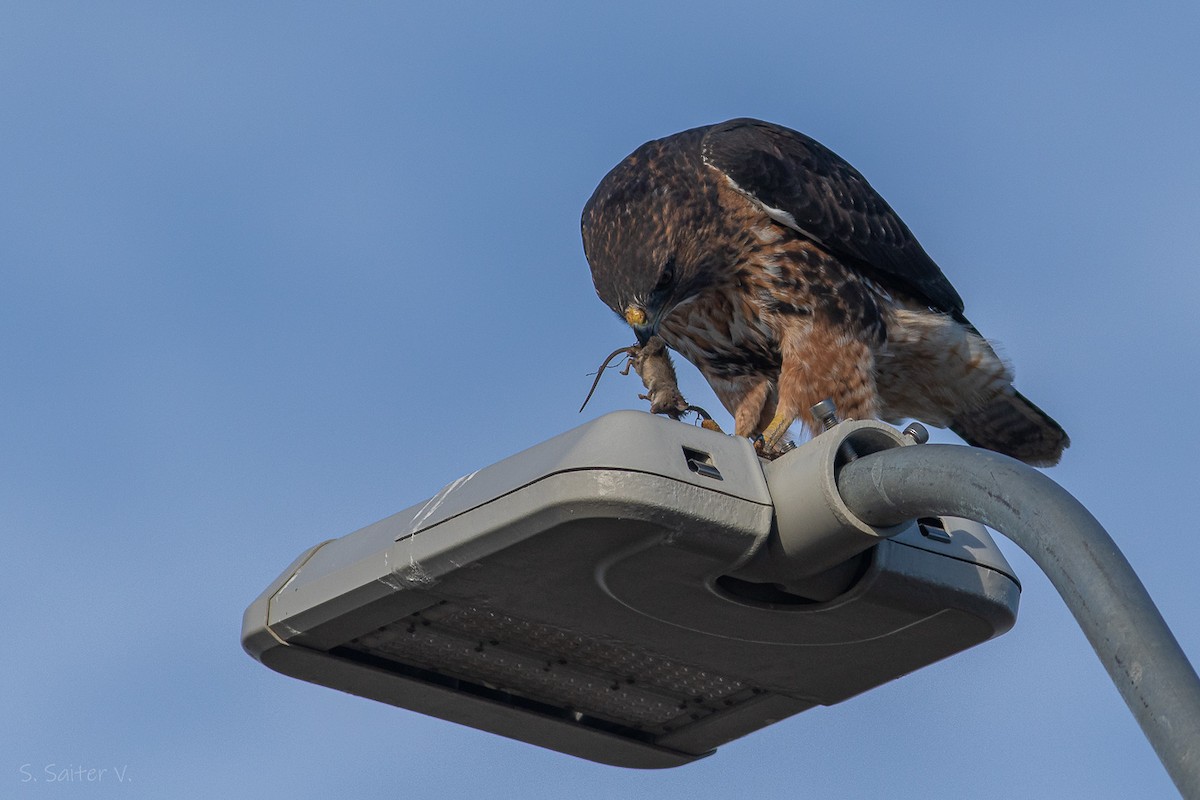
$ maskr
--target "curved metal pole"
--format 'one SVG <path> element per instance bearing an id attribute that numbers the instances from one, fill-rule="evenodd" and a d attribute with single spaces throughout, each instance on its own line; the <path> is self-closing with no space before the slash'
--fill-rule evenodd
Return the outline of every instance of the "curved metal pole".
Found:
<path id="1" fill-rule="evenodd" d="M 1131 566 L 1096 519 L 1073 496 L 1039 471 L 1008 457 L 980 449 L 950 445 L 923 445 L 890 449 L 861 457 L 845 465 L 837 476 L 838 489 L 846 505 L 867 522 L 882 527 L 923 516 L 946 515 L 972 519 L 997 530 L 1023 549 L 1049 578 L 1070 609 L 1184 798 L 1200 798 L 1200 680 Z"/>

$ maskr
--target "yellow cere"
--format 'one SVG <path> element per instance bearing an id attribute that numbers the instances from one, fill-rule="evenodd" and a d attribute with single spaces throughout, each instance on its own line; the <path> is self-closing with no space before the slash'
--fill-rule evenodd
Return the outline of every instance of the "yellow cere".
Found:
<path id="1" fill-rule="evenodd" d="M 624 317 L 629 324 L 633 326 L 639 326 L 645 324 L 647 318 L 644 310 L 638 306 L 630 305 L 625 311 Z"/>

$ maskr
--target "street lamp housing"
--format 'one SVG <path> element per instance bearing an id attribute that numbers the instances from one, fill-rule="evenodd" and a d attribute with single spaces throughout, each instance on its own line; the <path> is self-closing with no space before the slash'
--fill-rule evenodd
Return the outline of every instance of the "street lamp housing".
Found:
<path id="1" fill-rule="evenodd" d="M 361 530 L 308 549 L 250 605 L 243 619 L 242 644 L 253 657 L 283 674 L 599 762 L 642 769 L 678 766 L 709 754 L 720 745 L 809 708 L 840 702 L 1003 633 L 1015 623 L 1020 588 L 1014 573 L 982 525 L 957 518 L 930 518 L 883 531 L 824 508 L 811 486 L 831 481 L 836 458 L 902 445 L 894 430 L 877 422 L 838 426 L 847 448 L 829 432 L 771 463 L 761 461 L 749 441 L 639 412 L 614 412 L 450 483 L 433 497 Z M 795 534 L 813 509 L 817 533 Z"/>

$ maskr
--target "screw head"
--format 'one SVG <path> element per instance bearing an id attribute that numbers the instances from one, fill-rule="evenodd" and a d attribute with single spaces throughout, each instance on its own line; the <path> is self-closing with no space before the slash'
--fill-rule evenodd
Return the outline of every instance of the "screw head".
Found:
<path id="1" fill-rule="evenodd" d="M 903 431 L 903 435 L 910 439 L 916 444 L 924 444 L 928 442 L 929 438 L 929 433 L 925 426 L 918 422 L 911 422 Z"/>

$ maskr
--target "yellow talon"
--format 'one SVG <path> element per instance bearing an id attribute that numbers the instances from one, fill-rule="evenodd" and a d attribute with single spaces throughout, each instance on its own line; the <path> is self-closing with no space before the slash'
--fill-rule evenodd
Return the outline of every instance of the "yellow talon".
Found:
<path id="1" fill-rule="evenodd" d="M 768 451 L 775 451 L 785 441 L 789 429 L 795 417 L 782 414 L 777 414 L 763 432 L 762 435 L 764 442 L 764 449 Z"/>

